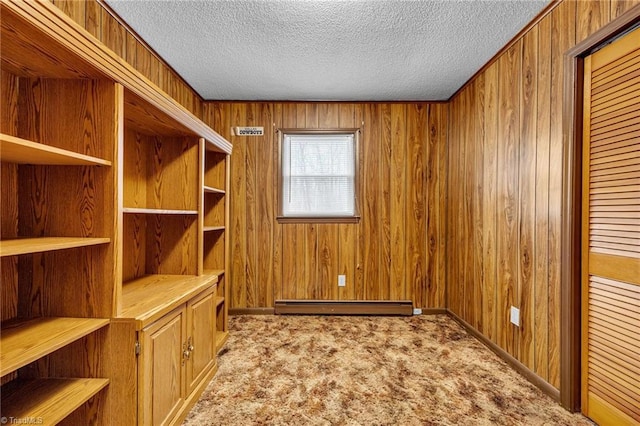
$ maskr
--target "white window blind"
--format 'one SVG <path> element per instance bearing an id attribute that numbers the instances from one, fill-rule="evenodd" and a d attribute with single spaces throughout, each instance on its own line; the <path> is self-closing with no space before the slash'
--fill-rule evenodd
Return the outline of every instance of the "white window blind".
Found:
<path id="1" fill-rule="evenodd" d="M 282 148 L 282 214 L 286 217 L 342 217 L 355 215 L 355 155 L 356 145 L 354 133 L 347 134 L 284 134 Z"/>

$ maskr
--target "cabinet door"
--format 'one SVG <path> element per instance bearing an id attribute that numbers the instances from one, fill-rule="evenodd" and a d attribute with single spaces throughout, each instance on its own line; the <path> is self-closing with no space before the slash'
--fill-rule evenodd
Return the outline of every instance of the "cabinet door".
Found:
<path id="1" fill-rule="evenodd" d="M 141 362 L 139 369 L 139 388 L 138 392 L 139 410 L 139 425 L 164 425 L 170 422 L 183 405 L 185 396 L 185 388 L 183 362 L 183 347 L 186 331 L 185 311 L 184 306 L 168 314 L 142 331 L 141 336 L 142 347 Z"/>
<path id="2" fill-rule="evenodd" d="M 214 366 L 216 361 L 215 342 L 215 326 L 216 322 L 215 313 L 215 287 L 214 287 L 190 301 L 187 305 L 187 314 L 188 326 L 187 341 L 191 343 L 192 351 L 186 365 L 187 385 L 187 394 L 190 394 L 203 378 Z"/>

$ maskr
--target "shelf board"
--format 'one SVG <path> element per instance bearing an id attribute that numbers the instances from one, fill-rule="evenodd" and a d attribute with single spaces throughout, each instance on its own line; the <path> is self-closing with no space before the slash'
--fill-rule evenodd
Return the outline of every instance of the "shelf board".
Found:
<path id="1" fill-rule="evenodd" d="M 4 240 L 0 241 L 0 257 L 52 251 L 110 243 L 110 238 L 63 237 L 40 237 L 38 238 L 21 238 Z"/>
<path id="2" fill-rule="evenodd" d="M 2 325 L 2 333 L 0 340 L 2 351 L 0 355 L 0 376 L 4 376 L 77 340 L 109 324 L 109 319 L 47 317 L 42 317 L 24 321 L 12 321 Z"/>
<path id="3" fill-rule="evenodd" d="M 224 303 L 225 298 L 221 296 L 217 296 L 216 299 L 216 307 L 218 307 Z"/>
<path id="4" fill-rule="evenodd" d="M 224 269 L 205 269 L 204 272 L 204 274 L 211 275 L 215 275 L 218 277 L 222 276 L 225 272 Z"/>
<path id="5" fill-rule="evenodd" d="M 190 299 L 194 296 L 217 282 L 217 276 L 212 274 L 206 274 L 201 276 L 187 275 L 149 275 L 138 278 L 123 284 L 122 291 L 122 310 L 118 318 L 131 319 L 136 321 L 138 329 L 143 328 Z"/>
<path id="6" fill-rule="evenodd" d="M 225 194 L 226 192 L 225 190 L 213 187 L 207 186 L 206 185 L 202 187 L 205 193 L 220 194 Z"/>
<path id="7" fill-rule="evenodd" d="M 24 164 L 53 165 L 86 166 L 111 166 L 111 162 L 106 160 L 35 142 L 16 137 L 2 133 L 0 133 L 0 145 L 1 161 L 6 162 Z"/>
<path id="8" fill-rule="evenodd" d="M 109 380 L 104 378 L 75 378 L 67 379 L 50 378 L 46 379 L 16 380 L 3 387 L 2 396 L 2 416 L 20 419 L 42 419 L 44 425 L 54 425 L 58 423 L 103 389 L 109 384 Z"/>
<path id="9" fill-rule="evenodd" d="M 224 345 L 228 339 L 229 333 L 224 331 L 217 330 L 216 333 L 216 352 L 220 352 Z"/>
<path id="10" fill-rule="evenodd" d="M 225 227 L 226 226 L 204 226 L 203 228 L 203 232 L 222 231 L 224 231 Z"/>
<path id="11" fill-rule="evenodd" d="M 139 208 L 135 208 L 125 207 L 123 209 L 123 213 L 134 214 L 149 214 L 172 215 L 197 215 L 199 211 L 195 210 L 191 210 L 169 209 L 159 209 Z"/>

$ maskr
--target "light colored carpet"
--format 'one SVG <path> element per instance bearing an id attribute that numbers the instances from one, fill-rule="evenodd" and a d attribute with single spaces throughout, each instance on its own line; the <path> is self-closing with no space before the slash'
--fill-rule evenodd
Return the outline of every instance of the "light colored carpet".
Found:
<path id="1" fill-rule="evenodd" d="M 230 319 L 230 337 L 219 359 L 219 371 L 185 421 L 185 425 L 500 425 L 592 425 L 587 419 L 578 414 L 571 414 L 524 379 L 447 315 L 405 317 L 238 316 Z"/>

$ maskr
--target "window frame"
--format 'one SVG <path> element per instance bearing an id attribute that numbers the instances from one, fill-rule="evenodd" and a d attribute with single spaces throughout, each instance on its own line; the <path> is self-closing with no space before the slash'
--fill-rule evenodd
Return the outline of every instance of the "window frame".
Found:
<path id="1" fill-rule="evenodd" d="M 279 223 L 356 223 L 360 221 L 359 196 L 360 189 L 359 180 L 359 142 L 361 130 L 357 128 L 305 129 L 307 128 L 283 128 L 277 130 L 278 134 L 278 176 L 277 174 L 278 209 L 276 218 Z M 324 216 L 320 215 L 306 216 L 284 216 L 283 189 L 284 182 L 282 162 L 284 138 L 288 135 L 338 135 L 352 134 L 354 138 L 354 214 L 347 216 Z"/>

